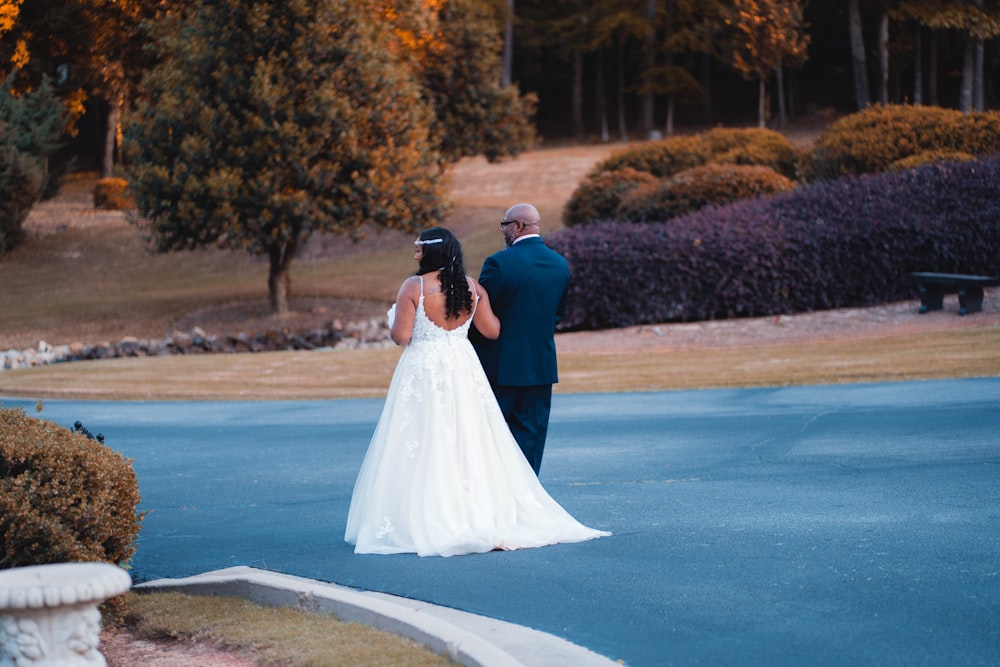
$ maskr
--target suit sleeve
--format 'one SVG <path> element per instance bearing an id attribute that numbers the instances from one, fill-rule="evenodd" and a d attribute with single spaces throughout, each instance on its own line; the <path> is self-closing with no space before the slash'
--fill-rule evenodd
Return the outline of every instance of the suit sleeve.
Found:
<path id="1" fill-rule="evenodd" d="M 499 298 L 499 286 L 502 278 L 500 265 L 494 256 L 490 256 L 485 259 L 480 275 L 479 280 L 480 285 L 484 288 L 489 296 L 495 312 L 498 305 L 497 301 Z"/>

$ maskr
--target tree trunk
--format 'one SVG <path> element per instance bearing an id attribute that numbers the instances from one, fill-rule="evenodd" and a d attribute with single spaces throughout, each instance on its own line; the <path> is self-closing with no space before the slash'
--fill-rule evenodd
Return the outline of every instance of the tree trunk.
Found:
<path id="1" fill-rule="evenodd" d="M 502 75 L 502 86 L 505 88 L 511 85 L 512 80 L 513 28 L 513 21 L 515 0 L 507 0 L 507 9 L 504 24 L 504 39 L 503 52 Z"/>
<path id="2" fill-rule="evenodd" d="M 289 300 L 291 296 L 291 266 L 296 250 L 297 243 L 293 241 L 277 242 L 269 248 L 269 269 L 268 284 L 271 316 L 281 317 L 289 314 Z"/>
<path id="3" fill-rule="evenodd" d="M 932 29 L 929 58 L 929 69 L 928 84 L 929 102 L 931 106 L 939 106 L 938 89 L 938 31 Z"/>
<path id="4" fill-rule="evenodd" d="M 870 102 L 866 59 L 863 39 L 862 24 L 859 7 L 859 0 L 849 0 L 849 25 L 853 72 L 854 76 L 856 104 L 859 111 L 866 108 Z"/>
<path id="5" fill-rule="evenodd" d="M 572 110 L 571 108 L 572 128 L 574 137 L 578 140 L 582 140 L 584 136 L 583 105 L 583 54 L 581 50 L 577 49 L 573 53 L 573 73 L 571 99 Z"/>
<path id="6" fill-rule="evenodd" d="M 595 68 L 596 76 L 595 86 L 596 90 L 595 96 L 596 110 L 600 131 L 601 141 L 607 143 L 610 139 L 607 110 L 606 95 L 603 72 L 603 49 L 599 49 L 597 55 L 597 60 Z"/>
<path id="7" fill-rule="evenodd" d="M 758 110 L 758 128 L 766 128 L 766 87 L 765 78 L 762 74 L 759 78 Z"/>
<path id="8" fill-rule="evenodd" d="M 783 72 L 783 66 L 779 65 L 776 71 L 776 93 L 778 102 L 779 114 L 778 123 L 779 129 L 784 130 L 786 126 L 787 117 L 786 112 L 785 86 Z"/>
<path id="9" fill-rule="evenodd" d="M 922 91 L 923 86 L 922 42 L 923 28 L 918 22 L 915 27 L 914 42 L 914 71 L 913 94 L 913 105 L 922 105 L 923 101 Z"/>
<path id="10" fill-rule="evenodd" d="M 977 39 L 974 41 L 973 54 L 973 64 L 972 105 L 972 109 L 976 111 L 981 111 L 985 109 L 984 88 L 984 45 L 982 40 Z M 974 0 L 973 4 L 979 8 L 983 8 L 983 0 Z"/>
<path id="11" fill-rule="evenodd" d="M 714 110 L 711 93 L 712 89 L 712 75 L 713 61 L 709 54 L 702 55 L 702 85 L 706 93 L 703 108 L 703 118 L 705 123 L 712 123 L 714 116 Z"/>
<path id="12" fill-rule="evenodd" d="M 102 178 L 110 178 L 114 176 L 115 152 L 116 143 L 118 138 L 119 130 L 120 104 L 116 101 L 118 96 L 114 96 L 115 100 L 109 102 L 107 118 L 107 126 L 105 135 L 101 174 Z"/>
<path id="13" fill-rule="evenodd" d="M 617 66 L 618 70 L 617 75 L 618 81 L 617 94 L 618 119 L 620 140 L 624 142 L 628 142 L 628 137 L 626 121 L 625 102 L 624 90 L 625 86 L 625 68 L 624 57 L 625 47 L 624 38 L 620 38 L 618 46 Z"/>
<path id="14" fill-rule="evenodd" d="M 975 44 L 971 35 L 965 35 L 965 42 L 963 63 L 961 84 L 959 109 L 964 113 L 972 110 L 973 100 L 975 48 Z"/>
<path id="15" fill-rule="evenodd" d="M 879 99 L 881 104 L 885 105 L 889 103 L 889 71 L 890 67 L 889 56 L 889 16 L 887 11 L 883 10 L 880 18 L 879 29 L 879 73 L 880 77 L 879 88 Z"/>
<path id="16" fill-rule="evenodd" d="M 984 68 L 985 55 L 984 50 L 984 45 L 982 41 L 976 41 L 974 57 L 974 74 L 973 107 L 975 111 L 982 111 L 985 109 L 985 91 Z"/>
<path id="17" fill-rule="evenodd" d="M 674 126 L 675 104 L 675 96 L 671 94 L 667 96 L 667 111 L 665 125 L 665 136 L 669 137 L 674 135 Z"/>
<path id="18" fill-rule="evenodd" d="M 656 54 L 655 50 L 656 40 L 656 34 L 654 26 L 657 0 L 646 0 L 646 18 L 649 25 L 650 31 L 645 40 L 645 51 L 643 55 L 645 71 L 643 75 L 644 83 L 649 84 L 650 73 L 656 64 Z M 640 128 L 644 135 L 648 136 L 654 130 L 654 95 L 648 90 L 642 94 L 641 103 Z"/>

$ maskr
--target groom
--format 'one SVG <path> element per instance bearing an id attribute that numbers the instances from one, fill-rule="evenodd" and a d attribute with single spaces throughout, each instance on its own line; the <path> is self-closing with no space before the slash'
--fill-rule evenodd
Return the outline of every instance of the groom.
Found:
<path id="1" fill-rule="evenodd" d="M 490 256 L 484 262 L 479 281 L 488 293 L 491 305 L 501 323 L 500 337 L 495 341 L 474 335 L 473 342 L 505 418 L 518 444 L 535 473 L 539 473 L 548 426 L 553 383 L 558 382 L 556 351 L 554 336 L 555 327 L 563 315 L 569 279 L 569 268 L 566 259 L 546 246 L 540 236 L 540 215 L 534 206 L 522 202 L 509 209 L 499 225 L 507 248 Z"/>

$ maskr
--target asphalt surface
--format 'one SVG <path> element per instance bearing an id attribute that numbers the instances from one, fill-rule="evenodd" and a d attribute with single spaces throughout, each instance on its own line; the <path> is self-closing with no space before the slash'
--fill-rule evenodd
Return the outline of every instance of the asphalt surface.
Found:
<path id="1" fill-rule="evenodd" d="M 75 420 L 106 436 L 106 444 L 134 460 L 146 515 L 131 573 L 139 581 L 183 577 L 241 565 L 429 602 L 546 632 L 632 667 L 671 665 L 997 665 L 1000 656 L 1000 378 L 981 379 L 833 386 L 556 396 L 541 480 L 550 493 L 583 523 L 615 533 L 612 537 L 578 544 L 447 558 L 355 555 L 342 539 L 351 489 L 383 401 L 373 400 L 287 402 L 137 403 L 46 401 L 41 416 L 70 427 Z M 21 406 L 34 415 L 35 400 L 0 399 L 3 407 Z"/>

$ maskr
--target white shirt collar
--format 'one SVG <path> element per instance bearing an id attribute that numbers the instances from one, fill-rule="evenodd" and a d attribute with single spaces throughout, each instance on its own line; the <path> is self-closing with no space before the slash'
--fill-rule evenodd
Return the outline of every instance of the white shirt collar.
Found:
<path id="1" fill-rule="evenodd" d="M 526 239 L 533 238 L 539 238 L 541 234 L 526 234 L 528 235 L 523 235 L 515 239 L 512 244 L 513 245 L 517 243 Z"/>

